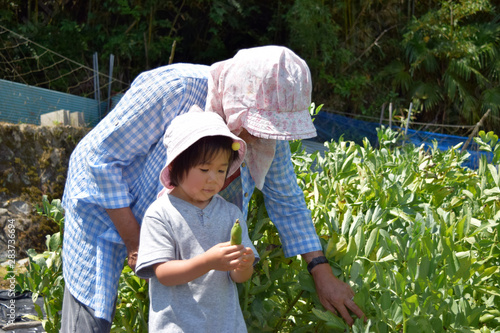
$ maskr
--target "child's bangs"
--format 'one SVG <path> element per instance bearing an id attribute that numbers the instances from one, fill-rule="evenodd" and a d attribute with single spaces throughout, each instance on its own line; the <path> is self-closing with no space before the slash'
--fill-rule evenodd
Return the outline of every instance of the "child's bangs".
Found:
<path id="1" fill-rule="evenodd" d="M 222 136 L 218 137 L 214 137 L 218 139 L 206 140 L 200 139 L 204 142 L 200 142 L 199 151 L 198 157 L 195 165 L 206 164 L 211 162 L 218 154 L 222 153 L 226 153 L 228 157 L 230 163 L 230 156 L 232 140 L 229 138 Z"/>

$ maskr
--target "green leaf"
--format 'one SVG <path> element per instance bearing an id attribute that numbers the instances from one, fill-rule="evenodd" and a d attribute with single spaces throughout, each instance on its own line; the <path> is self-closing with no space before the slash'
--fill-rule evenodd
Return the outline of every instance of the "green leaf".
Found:
<path id="1" fill-rule="evenodd" d="M 413 316 L 408 319 L 407 328 L 407 332 L 409 333 L 426 332 L 432 332 L 433 330 L 428 317 L 424 315 L 416 315 L 418 316 Z"/>
<path id="2" fill-rule="evenodd" d="M 348 235 L 349 230 L 352 218 L 352 208 L 350 205 L 347 211 L 344 215 L 344 217 L 342 223 L 341 231 L 342 235 Z"/>
<path id="3" fill-rule="evenodd" d="M 336 316 L 332 313 L 329 311 L 322 311 L 315 308 L 310 309 L 314 315 L 318 318 L 328 323 L 328 327 L 331 329 L 337 329 L 344 330 L 346 327 L 346 325 L 342 319 Z"/>
<path id="4" fill-rule="evenodd" d="M 36 299 L 33 300 L 34 304 L 33 305 L 36 312 L 38 316 L 38 318 L 39 320 L 44 318 L 44 315 L 40 306 L 36 303 L 35 304 L 36 300 Z"/>
<path id="5" fill-rule="evenodd" d="M 465 251 L 463 252 L 459 252 L 455 254 L 459 264 L 459 268 L 456 272 L 451 281 L 455 282 L 461 279 L 466 279 L 467 281 L 470 275 L 470 268 L 472 264 L 471 258 L 470 256 L 470 252 Z"/>
<path id="6" fill-rule="evenodd" d="M 407 315 L 411 315 L 415 313 L 417 308 L 419 307 L 418 298 L 415 294 L 408 297 L 404 300 L 402 304 L 402 308 L 403 312 Z"/>
<path id="7" fill-rule="evenodd" d="M 367 242 L 366 241 L 365 252 L 365 256 L 370 256 L 370 255 L 375 248 L 377 239 L 378 237 L 378 228 L 374 228 L 370 233 L 370 235 Z"/>
<path id="8" fill-rule="evenodd" d="M 300 284 L 301 289 L 312 293 L 316 293 L 316 289 L 315 285 L 314 280 L 310 274 L 306 271 L 305 270 L 298 273 L 298 280 Z"/>
<path id="9" fill-rule="evenodd" d="M 313 194 L 314 202 L 317 205 L 319 201 L 320 196 L 319 194 L 318 187 L 316 179 L 313 184 L 314 186 Z"/>
<path id="10" fill-rule="evenodd" d="M 350 277 L 351 281 L 356 281 L 356 280 L 361 273 L 363 273 L 363 263 L 358 260 L 357 260 L 352 263 L 350 271 Z"/>
<path id="11" fill-rule="evenodd" d="M 355 236 L 355 240 L 356 246 L 358 250 L 356 254 L 359 255 L 360 255 L 361 250 L 365 247 L 365 240 L 364 235 L 365 235 L 363 227 L 360 226 L 357 228 L 357 232 Z"/>
<path id="12" fill-rule="evenodd" d="M 404 276 L 399 272 L 395 271 L 397 272 L 394 272 L 396 291 L 396 292 L 399 296 L 403 296 L 405 294 L 406 290 L 406 280 Z"/>
<path id="13" fill-rule="evenodd" d="M 491 164 L 487 164 L 489 165 L 487 166 L 493 179 L 496 186 L 499 187 L 500 185 L 500 174 L 497 169 L 498 167 Z"/>
<path id="14" fill-rule="evenodd" d="M 481 275 L 480 273 L 479 279 L 480 280 L 475 283 L 482 282 L 483 282 L 488 279 L 493 275 L 498 273 L 500 271 L 500 267 L 498 266 L 493 266 L 485 269 Z"/>
<path id="15" fill-rule="evenodd" d="M 393 301 L 391 298 L 391 293 L 388 291 L 384 291 L 381 296 L 379 300 L 380 305 L 383 311 L 386 311 L 390 309 L 393 303 Z"/>
<path id="16" fill-rule="evenodd" d="M 334 261 L 339 262 L 341 258 L 345 255 L 347 248 L 347 244 L 346 240 L 344 236 L 339 236 L 337 233 L 333 233 L 331 237 L 330 237 L 328 241 L 326 250 L 325 252 L 325 256 L 329 259 L 334 259 Z"/>
<path id="17" fill-rule="evenodd" d="M 420 259 L 420 264 L 418 265 L 416 278 L 425 281 L 429 277 L 429 273 L 430 263 L 429 258 L 426 256 L 422 256 Z"/>
<path id="18" fill-rule="evenodd" d="M 341 258 L 340 263 L 341 266 L 346 266 L 352 264 L 353 261 L 356 256 L 357 252 L 357 248 L 356 243 L 354 237 L 350 237 L 346 252 L 346 254 Z"/>
<path id="19" fill-rule="evenodd" d="M 47 239 L 46 244 L 49 251 L 57 251 L 61 246 L 62 248 L 62 239 L 61 234 L 59 231 L 51 236 L 47 236 Z"/>
<path id="20" fill-rule="evenodd" d="M 356 232 L 359 232 L 359 227 L 363 225 L 364 220 L 363 216 L 358 215 L 358 216 L 355 217 L 355 219 L 354 223 L 351 224 L 349 231 L 349 235 L 350 237 L 354 236 Z"/>
<path id="21" fill-rule="evenodd" d="M 400 209 L 396 208 L 390 210 L 391 215 L 398 217 L 402 219 L 407 222 L 412 224 L 414 221 L 414 219 L 412 218 Z"/>

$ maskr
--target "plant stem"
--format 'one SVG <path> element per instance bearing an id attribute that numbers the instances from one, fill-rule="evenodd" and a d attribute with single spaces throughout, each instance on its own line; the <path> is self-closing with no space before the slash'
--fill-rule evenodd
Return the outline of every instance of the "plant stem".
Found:
<path id="1" fill-rule="evenodd" d="M 291 311 L 302 295 L 304 291 L 305 290 L 301 290 L 289 305 L 283 314 L 280 318 L 278 322 L 274 331 L 275 332 L 279 332 L 289 312 Z"/>
<path id="2" fill-rule="evenodd" d="M 495 247 L 496 246 L 492 245 L 490 250 L 489 257 L 492 257 L 493 255 L 493 251 Z M 496 232 L 494 237 L 493 244 L 496 244 L 498 236 L 498 232 Z"/>
<path id="3" fill-rule="evenodd" d="M 245 281 L 244 286 L 244 296 L 243 309 L 243 313 L 245 313 L 247 311 L 248 307 L 248 298 L 250 286 L 250 281 L 252 280 L 248 279 L 250 280 Z"/>

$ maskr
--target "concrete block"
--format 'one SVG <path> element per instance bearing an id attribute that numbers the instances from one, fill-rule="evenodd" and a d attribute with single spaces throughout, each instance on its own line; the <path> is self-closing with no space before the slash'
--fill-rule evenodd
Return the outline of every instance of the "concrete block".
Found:
<path id="1" fill-rule="evenodd" d="M 70 123 L 70 112 L 67 110 L 60 110 L 40 115 L 41 126 L 50 126 L 65 125 L 69 125 Z"/>
<path id="2" fill-rule="evenodd" d="M 82 112 L 71 112 L 70 115 L 70 123 L 72 127 L 85 127 L 84 117 L 84 113 Z"/>

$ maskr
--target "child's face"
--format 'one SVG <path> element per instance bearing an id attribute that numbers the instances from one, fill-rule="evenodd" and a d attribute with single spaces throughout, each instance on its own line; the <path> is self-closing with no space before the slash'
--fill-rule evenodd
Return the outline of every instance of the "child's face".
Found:
<path id="1" fill-rule="evenodd" d="M 200 208 L 206 207 L 213 196 L 219 192 L 223 187 L 228 169 L 229 153 L 224 151 L 219 151 L 211 161 L 196 166 L 190 169 L 178 186 L 177 186 L 172 190 L 171 194 L 188 202 Z"/>

